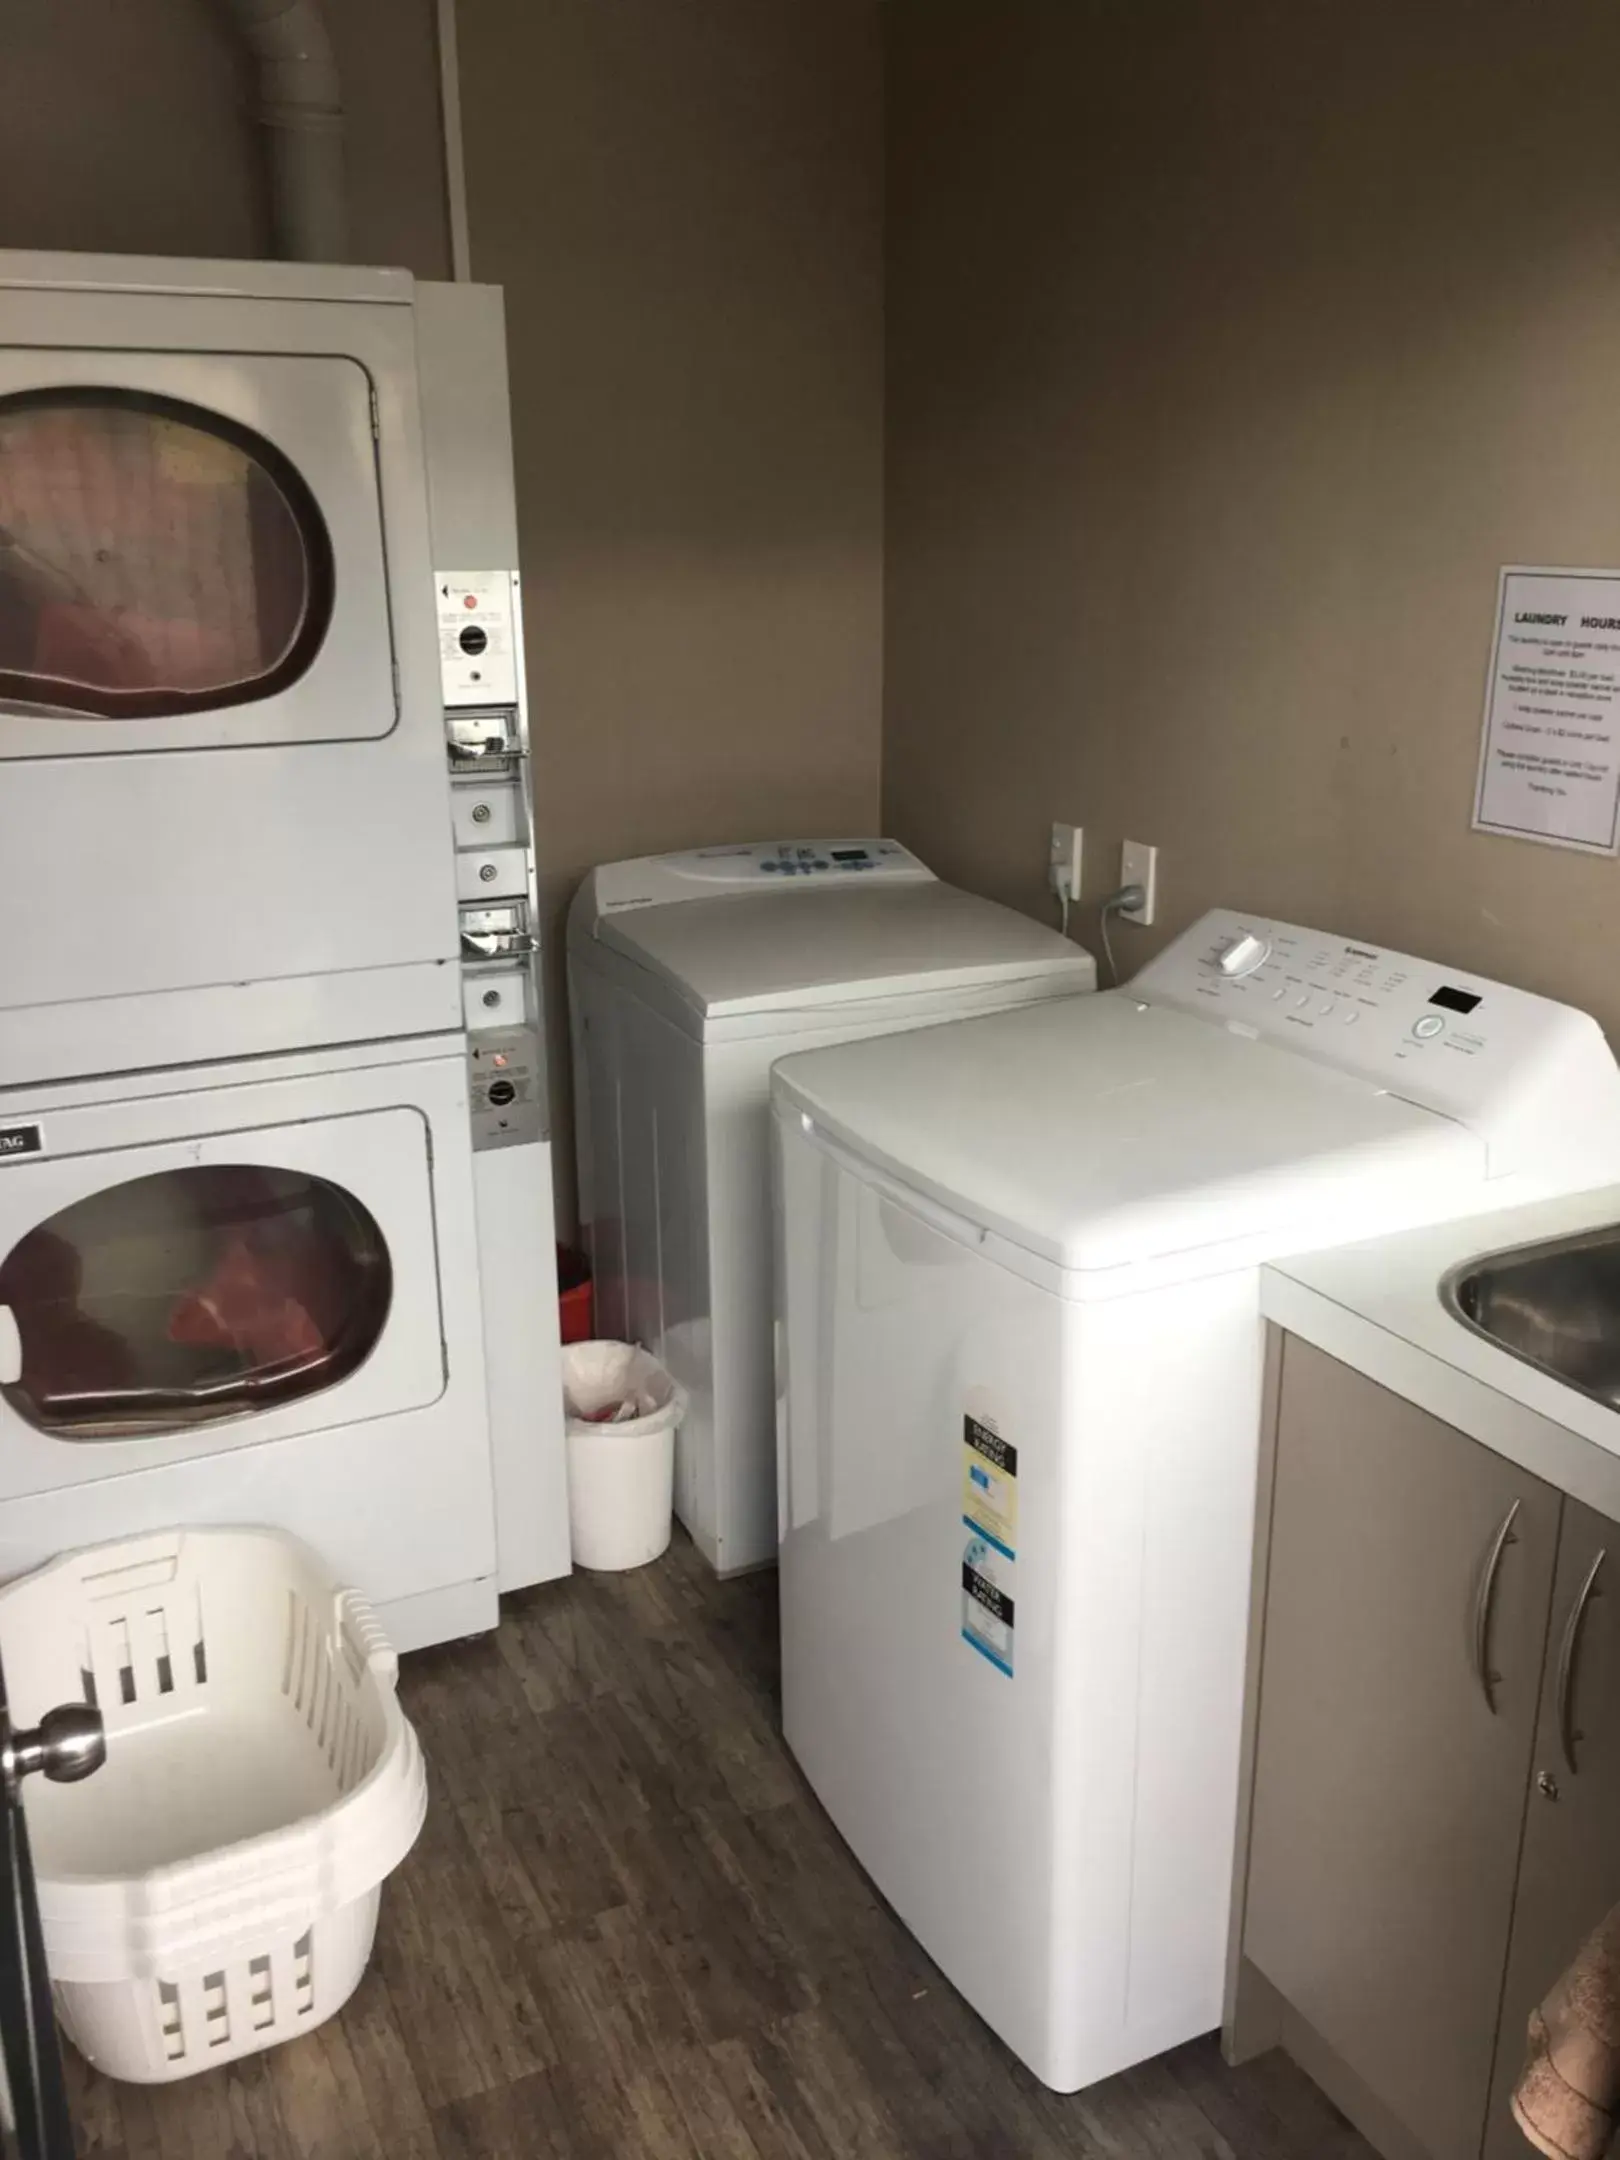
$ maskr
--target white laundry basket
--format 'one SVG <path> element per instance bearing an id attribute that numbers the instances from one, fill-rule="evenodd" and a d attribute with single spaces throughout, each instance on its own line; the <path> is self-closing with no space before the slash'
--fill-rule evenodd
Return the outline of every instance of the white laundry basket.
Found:
<path id="1" fill-rule="evenodd" d="M 60 1702 L 87 1699 L 102 1710 L 108 1746 L 104 1768 L 76 1785 L 30 1780 L 25 1792 L 46 1955 L 60 2022 L 81 2052 L 109 2076 L 143 2083 L 178 2079 L 296 2036 L 338 2010 L 360 1978 L 370 1953 L 382 1880 L 408 1852 L 423 1822 L 427 1783 L 419 1744 L 395 1697 L 397 1661 L 365 1600 L 334 1585 L 315 1555 L 293 1538 L 264 1529 L 206 1529 L 153 1534 L 75 1552 L 0 1591 L 0 1648 L 14 1722 L 29 1725 Z"/>
<path id="2" fill-rule="evenodd" d="M 625 1571 L 648 1563 L 667 1549 L 672 1533 L 675 1435 L 686 1405 L 683 1392 L 659 1361 L 638 1346 L 610 1341 L 592 1341 L 565 1346 L 562 1353 L 572 1555 L 576 1564 L 590 1571 Z M 595 1423 L 590 1414 L 617 1405 L 632 1406 L 639 1414 Z"/>

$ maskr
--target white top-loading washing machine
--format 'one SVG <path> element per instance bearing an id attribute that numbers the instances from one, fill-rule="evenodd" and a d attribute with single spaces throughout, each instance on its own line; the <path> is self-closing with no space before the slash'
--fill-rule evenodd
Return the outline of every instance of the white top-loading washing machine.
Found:
<path id="1" fill-rule="evenodd" d="M 725 846 L 599 867 L 584 883 L 570 912 L 569 957 L 576 1074 L 581 1217 L 594 1266 L 597 1332 L 645 1343 L 666 1361 L 688 1395 L 677 1460 L 676 1509 L 713 1567 L 731 1573 L 776 1556 L 770 1298 L 768 1068 L 786 1050 L 902 1030 L 1093 989 L 1096 967 L 1089 953 L 1014 911 L 944 884 L 895 841 L 850 839 Z"/>
<path id="2" fill-rule="evenodd" d="M 782 1061 L 773 1077 L 782 1205 L 781 1560 L 785 1734 L 820 1798 L 886 1897 L 979 2012 L 1049 2085 L 1073 2090 L 1219 2023 L 1227 1926 L 1263 1344 L 1257 1263 L 1269 1256 L 1610 1180 L 1620 1169 L 1620 1074 L 1594 1021 L 1561 1005 L 1340 938 L 1213 913 L 1118 992 Z"/>

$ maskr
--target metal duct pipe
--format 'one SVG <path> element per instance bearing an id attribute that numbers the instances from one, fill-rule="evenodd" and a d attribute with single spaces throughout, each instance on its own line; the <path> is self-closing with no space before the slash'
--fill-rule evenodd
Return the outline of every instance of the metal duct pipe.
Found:
<path id="1" fill-rule="evenodd" d="M 342 261 L 347 257 L 347 207 L 343 167 L 343 115 L 337 67 L 320 0 L 224 0 L 228 12 L 254 59 L 258 75 L 257 121 L 267 130 L 272 213 L 276 253 L 289 260 Z"/>

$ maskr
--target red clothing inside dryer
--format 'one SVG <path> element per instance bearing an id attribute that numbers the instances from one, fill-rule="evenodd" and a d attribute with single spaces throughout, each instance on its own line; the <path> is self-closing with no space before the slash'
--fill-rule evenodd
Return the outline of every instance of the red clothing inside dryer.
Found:
<path id="1" fill-rule="evenodd" d="M 313 1226 L 303 1206 L 290 1206 L 265 1174 L 247 1165 L 217 1173 L 210 1197 L 220 1233 L 219 1253 L 210 1272 L 175 1300 L 166 1328 L 171 1341 L 185 1346 L 231 1348 L 249 1370 L 306 1365 L 322 1358 L 340 1338 L 354 1299 L 353 1259 L 344 1241 Z"/>
<path id="2" fill-rule="evenodd" d="M 206 1283 L 177 1300 L 167 1327 L 171 1341 L 190 1346 L 229 1346 L 254 1368 L 311 1361 L 327 1349 L 327 1337 L 298 1292 L 308 1291 L 309 1257 L 307 1251 L 290 1256 L 257 1252 L 247 1236 L 233 1237 Z"/>

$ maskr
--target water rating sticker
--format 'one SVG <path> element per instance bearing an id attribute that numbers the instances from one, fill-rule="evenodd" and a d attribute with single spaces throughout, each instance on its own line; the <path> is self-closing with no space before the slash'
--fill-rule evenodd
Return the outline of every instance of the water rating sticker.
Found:
<path id="1" fill-rule="evenodd" d="M 1014 1676 L 1015 1603 L 1012 1593 L 1014 1565 L 980 1536 L 968 1541 L 962 1561 L 962 1635 L 964 1640 L 1007 1677 Z"/>
<path id="2" fill-rule="evenodd" d="M 1009 1561 L 1015 1558 L 1017 1546 L 1018 1508 L 1017 1485 L 1018 1457 L 1016 1447 L 1001 1437 L 992 1424 L 968 1413 L 963 1420 L 963 1519 L 965 1526 L 975 1531 Z"/>

